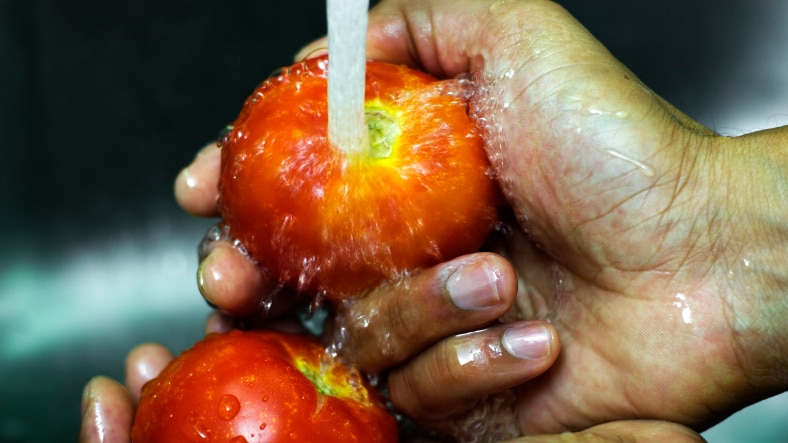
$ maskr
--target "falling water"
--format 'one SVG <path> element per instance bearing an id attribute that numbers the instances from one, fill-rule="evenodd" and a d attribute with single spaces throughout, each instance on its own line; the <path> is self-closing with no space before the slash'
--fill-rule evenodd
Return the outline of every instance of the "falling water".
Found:
<path id="1" fill-rule="evenodd" d="M 328 37 L 329 53 L 328 84 L 328 139 L 332 145 L 349 153 L 361 153 L 367 150 L 369 143 L 364 112 L 364 100 L 366 59 L 365 55 L 369 0 L 327 0 Z"/>

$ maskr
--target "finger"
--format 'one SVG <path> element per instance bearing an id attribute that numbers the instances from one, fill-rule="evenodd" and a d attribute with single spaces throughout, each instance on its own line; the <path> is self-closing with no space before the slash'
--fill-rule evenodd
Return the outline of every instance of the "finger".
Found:
<path id="1" fill-rule="evenodd" d="M 226 240 L 214 241 L 209 247 L 207 255 L 202 261 L 198 269 L 198 287 L 205 300 L 212 306 L 234 317 L 252 317 L 256 320 L 264 320 L 277 317 L 290 310 L 297 301 L 296 297 L 277 283 L 268 280 L 258 267 L 243 253 Z"/>
<path id="2" fill-rule="evenodd" d="M 232 317 L 224 313 L 217 311 L 213 311 L 208 317 L 206 321 L 205 330 L 206 335 L 213 333 L 226 333 L 233 329 L 233 322 Z"/>
<path id="3" fill-rule="evenodd" d="M 220 172 L 220 150 L 215 143 L 210 143 L 200 150 L 191 164 L 182 170 L 176 178 L 174 189 L 176 200 L 183 210 L 193 215 L 210 217 L 218 215 L 218 200 L 219 194 L 218 187 Z"/>
<path id="4" fill-rule="evenodd" d="M 345 348 L 351 359 L 363 369 L 374 372 L 399 364 L 447 336 L 476 329 L 497 320 L 509 310 L 513 303 L 517 289 L 517 279 L 511 265 L 499 255 L 487 253 L 478 253 L 461 257 L 426 270 L 406 280 L 394 284 L 382 286 L 363 298 L 349 302 L 339 313 L 339 321 L 346 343 Z"/>
<path id="5" fill-rule="evenodd" d="M 261 294 L 271 289 L 262 276 L 258 268 L 249 258 L 227 241 L 220 240 L 211 244 L 210 251 L 200 264 L 197 275 L 199 290 L 207 302 L 211 305 L 234 316 L 242 316 L 251 314 L 259 308 Z"/>
<path id="6" fill-rule="evenodd" d="M 470 43 L 478 40 L 479 31 L 489 13 L 489 8 L 492 2 L 455 0 L 428 2 L 402 0 L 398 1 L 382 2 L 370 11 L 367 38 L 367 56 L 372 59 L 418 67 L 438 77 L 452 77 L 470 71 L 470 55 L 476 55 L 481 48 L 469 48 Z M 488 34 L 500 31 L 493 26 L 481 31 Z"/>
<path id="7" fill-rule="evenodd" d="M 548 435 L 530 436 L 506 441 L 501 443 L 601 443 L 607 442 L 614 443 L 660 443 L 664 442 L 679 443 L 705 443 L 704 439 L 696 432 L 679 424 L 661 421 L 641 420 L 634 420 L 630 421 L 620 421 L 603 424 L 575 433 L 565 433 L 558 435 Z"/>
<path id="8" fill-rule="evenodd" d="M 469 411 L 475 407 L 482 398 L 522 384 L 541 374 L 551 366 L 559 354 L 560 344 L 554 328 L 545 321 L 511 323 L 448 338 L 415 358 L 406 365 L 391 372 L 388 379 L 391 398 L 394 405 L 410 417 L 416 417 L 424 423 L 436 423 Z"/>
<path id="9" fill-rule="evenodd" d="M 140 395 L 143 385 L 152 379 L 156 377 L 173 358 L 172 354 L 169 350 L 162 346 L 157 344 L 141 344 L 134 348 L 128 355 L 126 359 L 126 379 L 125 383 L 132 400 L 135 405 L 139 402 Z"/>
<path id="10" fill-rule="evenodd" d="M 125 443 L 129 441 L 129 432 L 133 423 L 134 406 L 130 395 L 126 388 L 116 381 L 106 377 L 99 376 L 90 380 L 83 391 L 82 408 L 82 418 L 79 439 L 79 443 Z"/>
<path id="11" fill-rule="evenodd" d="M 303 47 L 294 57 L 294 61 L 298 62 L 307 59 L 318 57 L 324 55 L 328 53 L 328 40 L 325 36 L 318 39 Z"/>

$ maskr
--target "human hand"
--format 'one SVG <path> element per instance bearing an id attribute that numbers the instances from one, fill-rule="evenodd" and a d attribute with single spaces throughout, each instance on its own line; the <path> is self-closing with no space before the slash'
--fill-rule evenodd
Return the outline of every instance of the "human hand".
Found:
<path id="1" fill-rule="evenodd" d="M 785 271 L 786 215 L 777 190 L 785 188 L 785 152 L 758 148 L 787 144 L 784 128 L 734 139 L 722 138 L 680 113 L 647 88 L 562 9 L 551 1 L 384 1 L 371 13 L 368 52 L 370 58 L 416 65 L 440 77 L 472 72 L 480 78 L 479 113 L 487 123 L 490 158 L 517 220 L 500 249 L 514 267 L 491 255 L 473 255 L 423 272 L 413 281 L 383 288 L 348 308 L 346 335 L 358 338 L 350 348 L 368 368 L 390 368 L 389 385 L 394 403 L 411 416 L 438 428 L 452 427 L 456 417 L 473 409 L 484 396 L 517 381 L 516 426 L 525 434 L 582 429 L 607 421 L 645 417 L 678 421 L 701 429 L 744 405 L 785 389 Z M 503 331 L 516 325 L 536 326 L 542 323 L 513 323 L 463 335 L 452 335 L 483 328 L 514 304 L 517 319 L 549 319 L 562 338 L 562 356 L 548 374 L 529 383 L 525 381 L 551 364 L 558 348 L 553 329 L 543 334 L 541 357 L 524 363 L 499 350 Z M 256 271 L 231 248 L 204 260 L 201 273 L 223 265 L 225 279 L 203 292 L 214 305 L 231 312 L 235 302 L 258 301 L 264 284 Z M 475 268 L 495 277 L 477 287 L 477 295 L 496 288 L 488 309 L 458 309 L 446 287 L 453 270 Z M 184 208 L 201 200 L 189 191 L 178 194 Z M 468 353 L 475 348 L 490 359 L 475 365 Z M 518 279 L 519 292 L 499 283 Z M 227 282 L 241 290 L 221 292 Z M 386 347 L 367 337 L 387 338 Z M 320 42 L 303 50 L 306 54 L 321 46 Z"/>
<path id="2" fill-rule="evenodd" d="M 142 344 L 133 349 L 127 357 L 126 366 L 126 381 L 124 385 L 113 379 L 103 376 L 94 377 L 84 387 L 82 402 L 82 418 L 79 439 L 79 443 L 129 443 L 129 435 L 133 422 L 134 412 L 139 399 L 142 386 L 149 380 L 155 377 L 173 357 L 171 353 L 160 345 L 150 344 Z"/>
<path id="3" fill-rule="evenodd" d="M 169 350 L 158 344 L 147 343 L 136 346 L 127 356 L 125 366 L 125 384 L 104 376 L 96 376 L 87 383 L 83 391 L 81 410 L 82 417 L 79 438 L 79 443 L 128 443 L 132 426 L 136 407 L 139 401 L 142 388 L 144 384 L 158 375 L 161 371 L 174 357 Z M 231 327 L 229 319 L 215 312 L 206 323 L 206 334 L 212 332 L 226 332 Z"/>
<path id="4" fill-rule="evenodd" d="M 749 403 L 786 389 L 785 295 L 786 207 L 777 190 L 786 188 L 786 127 L 734 139 L 721 137 L 679 112 L 643 85 L 558 4 L 544 1 L 417 1 L 382 2 L 370 17 L 369 57 L 419 66 L 432 73 L 451 77 L 469 71 L 481 82 L 476 107 L 486 126 L 490 159 L 518 223 L 509 235 L 504 252 L 515 267 L 521 284 L 516 304 L 520 318 L 550 319 L 562 340 L 562 356 L 544 377 L 517 388 L 518 425 L 523 433 L 570 431 L 617 419 L 652 418 L 672 420 L 702 429 Z M 444 420 L 440 391 L 459 376 L 434 366 L 417 369 L 404 381 L 390 376 L 392 398 L 405 412 L 429 422 Z M 404 368 L 430 358 L 428 350 Z M 494 378 L 499 370 L 489 369 L 488 378 Z"/>

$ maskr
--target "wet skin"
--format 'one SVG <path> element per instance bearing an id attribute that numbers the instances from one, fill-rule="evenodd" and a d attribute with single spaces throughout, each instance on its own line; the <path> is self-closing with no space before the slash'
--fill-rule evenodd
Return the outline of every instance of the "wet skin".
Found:
<path id="1" fill-rule="evenodd" d="M 785 229 L 770 212 L 770 196 L 758 190 L 780 187 L 782 160 L 758 146 L 774 146 L 786 136 L 784 128 L 737 138 L 720 137 L 671 107 L 638 81 L 557 5 L 541 2 L 505 3 L 469 2 L 461 7 L 462 14 L 430 15 L 427 9 L 411 3 L 404 21 L 397 9 L 399 3 L 384 3 L 373 13 L 368 51 L 371 57 L 420 65 L 431 72 L 451 76 L 467 71 L 480 73 L 488 118 L 505 130 L 489 143 L 490 156 L 518 221 L 499 252 L 514 265 L 491 264 L 496 281 L 519 278 L 519 294 L 497 292 L 501 305 L 460 315 L 463 331 L 474 330 L 500 315 L 502 307 L 515 302 L 520 319 L 550 319 L 563 342 L 562 357 L 545 377 L 519 387 L 519 424 L 524 432 L 547 432 L 581 428 L 615 418 L 651 417 L 673 420 L 702 429 L 745 404 L 780 391 L 785 382 L 773 371 L 753 383 L 752 370 L 780 367 L 785 344 L 752 346 L 749 339 L 781 324 L 777 316 L 758 317 L 759 303 L 780 303 L 782 289 L 777 270 L 779 252 L 770 246 L 768 231 L 785 238 Z M 438 291 L 420 289 L 440 286 L 440 272 L 430 270 L 424 287 L 414 284 L 384 288 L 357 309 L 354 315 L 373 318 L 363 328 L 351 322 L 351 329 L 364 336 L 392 330 L 395 352 L 382 355 L 376 340 L 357 340 L 359 360 L 374 369 L 410 361 L 390 374 L 392 396 L 400 408 L 438 427 L 484 394 L 518 380 L 509 363 L 491 364 L 499 371 L 458 395 L 468 401 L 458 402 L 451 389 L 488 368 L 456 367 L 458 344 L 468 337 L 451 337 L 459 326 L 430 320 L 454 309 Z M 418 24 L 431 17 L 434 32 L 403 37 L 402 23 Z M 218 285 L 207 297 L 231 312 Z M 471 16 L 475 17 L 462 35 L 446 31 Z M 529 25 L 529 38 L 525 41 L 512 25 Z M 179 193 L 184 205 L 198 204 L 185 192 Z M 251 276 L 239 273 L 226 280 L 244 281 Z M 500 337 L 501 329 L 491 329 L 484 334 Z M 749 170 L 765 171 L 757 178 L 745 173 Z M 763 263 L 758 271 L 746 266 L 753 262 Z M 727 190 L 737 184 L 735 196 Z M 601 387 L 610 394 L 597 395 Z"/>
<path id="2" fill-rule="evenodd" d="M 644 418 L 673 421 L 700 430 L 742 407 L 786 389 L 786 255 L 788 208 L 778 203 L 788 175 L 788 130 L 781 128 L 733 138 L 721 137 L 687 118 L 645 87 L 557 4 L 539 1 L 500 2 L 444 0 L 429 3 L 401 1 L 382 2 L 370 15 L 369 57 L 413 64 L 441 77 L 475 71 L 482 80 L 483 98 L 495 97 L 498 104 L 480 102 L 501 132 L 492 134 L 488 151 L 517 222 L 494 252 L 472 255 L 429 269 L 400 284 L 381 287 L 364 300 L 349 307 L 349 321 L 346 326 L 353 340 L 348 350 L 367 369 L 391 368 L 388 378 L 392 399 L 399 408 L 430 426 L 446 430 L 485 395 L 516 385 L 518 428 L 528 434 L 584 429 L 600 438 L 613 435 L 695 441 L 699 438 L 684 427 L 631 419 Z M 201 268 L 205 297 L 227 313 L 245 314 L 267 285 L 237 252 L 217 243 Z M 218 170 L 216 149 L 208 148 L 179 176 L 175 194 L 186 211 L 211 216 Z M 466 358 L 472 343 L 501 344 L 484 359 Z M 516 321 L 499 326 L 495 320 L 506 313 Z M 390 347 L 364 337 L 387 337 Z M 309 53 L 324 43 L 317 42 L 302 52 Z M 224 258 L 211 260 L 219 250 Z"/>

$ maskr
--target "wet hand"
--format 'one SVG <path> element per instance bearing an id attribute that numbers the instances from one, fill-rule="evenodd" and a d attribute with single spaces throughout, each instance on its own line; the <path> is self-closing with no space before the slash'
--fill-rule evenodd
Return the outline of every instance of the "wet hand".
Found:
<path id="1" fill-rule="evenodd" d="M 784 314 L 784 286 L 772 280 L 785 278 L 785 267 L 767 265 L 759 271 L 746 267 L 752 256 L 766 263 L 780 263 L 780 252 L 769 246 L 770 231 L 784 242 L 787 230 L 765 190 L 785 187 L 783 154 L 763 153 L 759 146 L 785 146 L 786 130 L 735 139 L 721 137 L 679 112 L 646 87 L 561 7 L 548 1 L 401 1 L 382 2 L 371 14 L 367 53 L 373 58 L 419 66 L 433 74 L 452 76 L 471 71 L 480 84 L 475 106 L 487 135 L 489 157 L 516 219 L 500 252 L 515 268 L 520 284 L 515 304 L 518 318 L 549 320 L 562 340 L 562 356 L 546 374 L 517 388 L 517 424 L 525 434 L 582 429 L 607 421 L 645 417 L 672 420 L 702 429 L 748 403 L 784 390 L 787 382 L 778 374 L 785 366 L 786 344 L 774 330 L 786 330 L 769 306 Z M 445 396 L 448 404 L 462 394 L 450 391 L 462 377 L 455 368 L 433 369 L 430 373 L 430 389 L 406 379 L 390 378 L 392 392 L 402 392 L 397 403 L 405 412 L 430 422 L 440 418 L 439 399 L 421 402 L 415 390 L 425 389 Z M 470 393 L 500 376 L 495 364 L 461 388 Z M 398 371 L 430 358 L 431 347 Z M 762 343 L 761 337 L 778 344 L 778 351 Z M 396 315 L 387 317 L 389 325 L 398 323 Z M 766 171 L 755 180 L 751 170 Z"/>
<path id="2" fill-rule="evenodd" d="M 234 317 L 246 318 L 250 321 L 262 321 L 278 317 L 288 312 L 296 301 L 293 295 L 283 290 L 274 282 L 267 281 L 250 259 L 233 246 L 231 241 L 222 237 L 218 230 L 210 229 L 200 247 L 200 264 L 197 277 L 200 292 L 211 306 Z M 210 143 L 200 150 L 191 164 L 181 171 L 175 181 L 175 199 L 185 211 L 195 216 L 208 217 L 219 217 L 217 201 L 219 197 L 218 187 L 220 162 L 220 151 L 216 143 Z"/>
<path id="3" fill-rule="evenodd" d="M 516 275 L 520 287 L 516 292 L 498 291 L 499 304 L 480 310 L 463 310 L 446 295 L 443 265 L 375 292 L 388 301 L 351 304 L 352 318 L 368 318 L 370 322 L 347 322 L 345 334 L 386 338 L 389 342 L 355 340 L 363 364 L 374 370 L 391 366 L 390 387 L 396 406 L 423 422 L 441 427 L 470 411 L 484 395 L 517 382 L 514 420 L 521 433 L 546 433 L 580 429 L 613 420 L 646 417 L 675 420 L 701 429 L 746 404 L 782 390 L 774 374 L 786 347 L 783 339 L 774 350 L 763 342 L 751 348 L 746 340 L 779 324 L 780 309 L 764 318 L 753 300 L 785 292 L 753 269 L 741 268 L 753 258 L 776 262 L 764 253 L 768 238 L 753 216 L 764 205 L 764 184 L 747 174 L 744 180 L 732 180 L 748 170 L 766 171 L 758 180 L 777 180 L 779 159 L 746 154 L 748 145 L 770 138 L 764 135 L 737 139 L 722 138 L 680 113 L 643 85 L 558 5 L 543 1 L 444 1 L 383 1 L 371 14 L 368 53 L 373 58 L 419 66 L 440 77 L 472 72 L 479 78 L 478 110 L 486 125 L 490 158 L 515 215 L 513 224 L 498 252 L 510 261 L 507 265 L 490 255 L 479 256 L 503 275 Z M 268 287 L 251 264 L 243 262 L 237 252 L 218 242 L 201 265 L 204 294 L 212 304 L 230 313 L 254 310 Z M 214 215 L 219 155 L 201 157 L 180 177 L 177 194 L 184 209 L 203 215 Z M 531 331 L 550 320 L 550 348 L 541 359 L 519 361 L 503 346 L 504 331 L 519 324 Z M 472 355 L 460 359 L 460 348 L 498 356 L 480 370 Z M 553 363 L 558 347 L 555 331 L 562 337 L 562 356 L 544 376 L 527 382 Z M 507 319 L 519 322 L 497 326 L 494 318 L 514 306 Z M 744 186 L 738 198 L 729 198 L 731 182 Z M 738 318 L 752 319 L 741 334 L 734 329 Z M 752 384 L 752 370 L 770 368 Z M 302 51 L 309 54 L 322 45 L 318 42 Z M 785 239 L 784 226 L 773 229 Z"/>
<path id="4" fill-rule="evenodd" d="M 125 366 L 125 384 L 104 376 L 97 376 L 90 380 L 84 388 L 81 409 L 82 418 L 79 439 L 79 443 L 128 443 L 136 407 L 139 401 L 143 385 L 157 376 L 161 371 L 175 357 L 169 350 L 159 344 L 147 343 L 136 346 L 127 356 Z M 231 327 L 230 319 L 218 313 L 214 313 L 206 320 L 206 333 L 228 331 Z"/>
<path id="5" fill-rule="evenodd" d="M 510 440 L 500 443 L 633 443 L 651 443 L 655 442 L 678 443 L 704 443 L 705 441 L 699 434 L 686 427 L 671 422 L 643 420 L 631 420 L 606 423 L 575 433 L 565 433 L 554 435 L 537 435 Z"/>
<path id="6" fill-rule="evenodd" d="M 129 435 L 133 422 L 135 407 L 139 400 L 142 385 L 156 376 L 173 357 L 169 351 L 159 345 L 144 344 L 137 347 L 128 355 L 126 363 L 126 385 L 107 377 L 97 376 L 90 380 L 84 388 L 82 402 L 82 418 L 79 439 L 79 443 L 129 443 Z"/>

